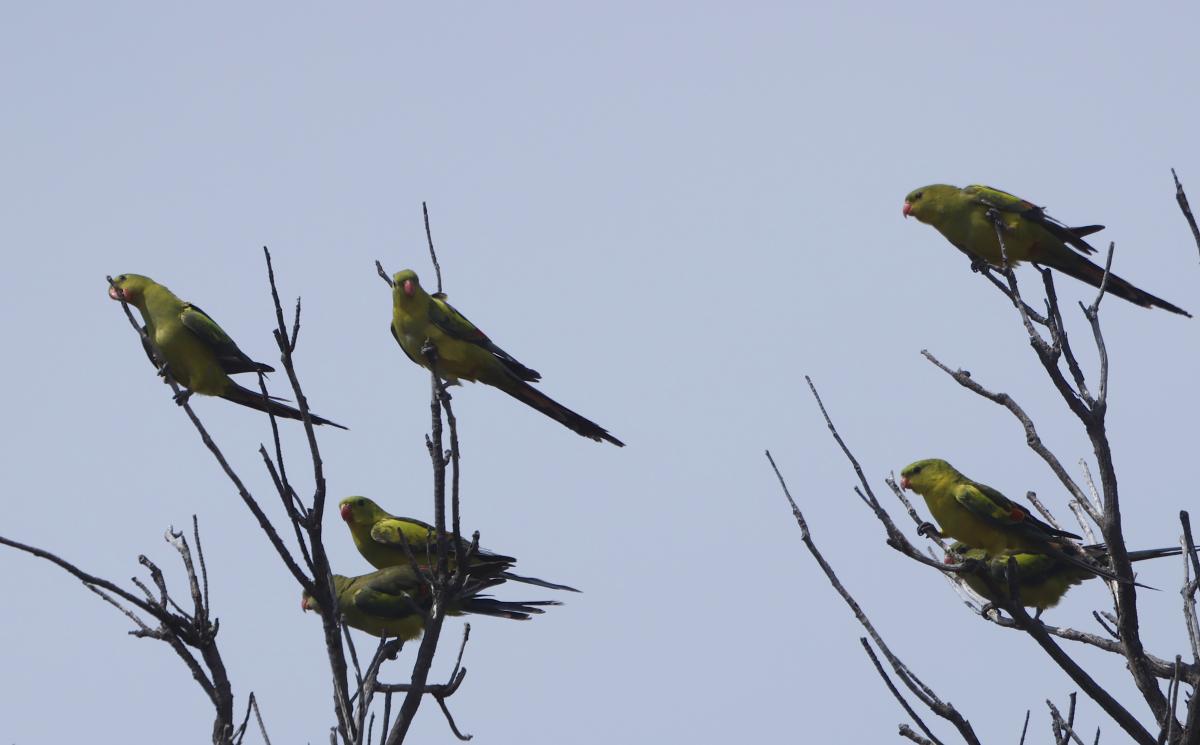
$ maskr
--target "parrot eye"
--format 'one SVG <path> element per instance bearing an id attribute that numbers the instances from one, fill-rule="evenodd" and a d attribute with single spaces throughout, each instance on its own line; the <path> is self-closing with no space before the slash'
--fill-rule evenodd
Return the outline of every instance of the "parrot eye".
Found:
<path id="1" fill-rule="evenodd" d="M 122 274 L 123 275 L 118 276 L 117 281 L 120 282 L 124 282 L 126 279 L 126 275 Z"/>
<path id="2" fill-rule="evenodd" d="M 914 476 L 919 474 L 921 470 L 922 467 L 918 466 L 919 467 L 915 467 L 910 471 L 910 475 Z"/>
<path id="3" fill-rule="evenodd" d="M 916 192 L 916 193 L 912 195 L 912 201 L 916 201 L 920 199 L 922 197 L 923 193 L 924 192 Z"/>

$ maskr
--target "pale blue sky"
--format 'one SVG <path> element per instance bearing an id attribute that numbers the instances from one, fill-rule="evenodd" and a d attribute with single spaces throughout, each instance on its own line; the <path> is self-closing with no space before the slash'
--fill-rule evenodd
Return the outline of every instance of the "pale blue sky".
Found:
<path id="1" fill-rule="evenodd" d="M 313 408 L 353 429 L 320 433 L 333 498 L 362 492 L 395 512 L 428 515 L 427 380 L 386 333 L 391 299 L 371 263 L 415 268 L 431 281 L 419 210 L 427 199 L 450 298 L 501 345 L 545 376 L 543 389 L 628 442 L 624 451 L 578 437 L 494 391 L 468 386 L 455 395 L 464 449 L 464 518 L 490 548 L 519 555 L 521 571 L 584 588 L 565 605 L 526 625 L 481 618 L 473 627 L 466 684 L 452 702 L 461 726 L 485 743 L 728 742 L 787 737 L 813 742 L 889 740 L 903 717 L 857 646 L 861 631 L 807 555 L 761 451 L 772 447 L 820 544 L 897 652 L 987 734 L 1015 741 L 1026 707 L 1044 733 L 1044 701 L 1075 689 L 1026 639 L 972 618 L 937 573 L 897 557 L 851 491 L 853 475 L 825 431 L 801 377 L 810 373 L 874 482 L 918 457 L 939 456 L 1014 496 L 1033 488 L 1062 513 L 1065 497 L 1006 412 L 963 391 L 918 356 L 922 347 L 1022 401 L 1065 463 L 1090 454 L 1085 438 L 1043 378 L 1010 309 L 931 228 L 900 219 L 903 194 L 927 182 L 989 183 L 1032 199 L 1069 224 L 1106 223 L 1098 241 L 1117 240 L 1116 270 L 1145 289 L 1199 312 L 1196 249 L 1173 201 L 1172 165 L 1200 202 L 1194 4 L 1069 3 L 1018 7 L 931 3 L 809 7 L 800 4 L 606 3 L 601 7 L 517 2 L 436 7 L 417 4 L 8 4 L 0 28 L 0 82 L 4 95 L 0 214 L 9 280 L 4 294 L 6 511 L 0 534 L 41 545 L 117 581 L 135 573 L 140 552 L 179 572 L 161 533 L 200 514 L 221 637 L 240 704 L 255 690 L 274 742 L 325 742 L 331 716 L 319 622 L 299 612 L 298 590 L 149 366 L 117 306 L 106 299 L 105 274 L 144 272 L 206 308 L 254 358 L 275 361 L 261 245 L 271 245 L 283 294 L 305 299 L 299 366 Z M 9 682 L 0 701 L 0 737 L 22 745 L 90 739 L 206 741 L 211 707 L 165 645 L 126 637 L 127 621 L 58 570 L 24 555 L 0 551 L 0 666 Z M 1110 422 L 1132 548 L 1173 543 L 1178 510 L 1197 504 L 1185 467 L 1194 459 L 1198 323 L 1110 300 L 1103 313 L 1113 365 Z M 196 400 L 196 408 L 263 502 L 276 506 L 255 450 L 270 435 L 265 418 L 218 400 Z M 1151 650 L 1166 657 L 1184 649 L 1176 561 L 1144 567 L 1143 624 Z M 1081 588 L 1047 618 L 1086 628 L 1107 595 L 1098 584 Z M 1094 673 L 1143 715 L 1118 658 L 1074 649 Z M 340 572 L 366 571 L 331 509 L 328 546 Z M 415 742 L 454 741 L 433 706 L 418 717 Z M 296 471 L 305 464 L 299 426 L 288 427 Z M 1064 300 L 1091 299 L 1092 291 L 1065 279 Z"/>

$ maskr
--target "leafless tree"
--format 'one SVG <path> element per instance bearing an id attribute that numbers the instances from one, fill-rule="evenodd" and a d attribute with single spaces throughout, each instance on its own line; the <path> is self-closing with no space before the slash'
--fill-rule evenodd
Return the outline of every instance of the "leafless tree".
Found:
<path id="1" fill-rule="evenodd" d="M 446 683 L 428 682 L 449 603 L 464 586 L 467 566 L 479 543 L 476 532 L 464 557 L 461 553 L 458 432 L 451 401 L 438 374 L 431 372 L 431 429 L 425 440 L 434 473 L 433 501 L 437 538 L 435 556 L 421 563 L 408 552 L 430 589 L 431 607 L 424 615 L 424 630 L 406 683 L 381 681 L 386 662 L 396 660 L 403 642 L 382 638 L 363 666 L 347 627 L 342 622 L 321 527 L 326 501 L 324 466 L 308 403 L 293 361 L 300 329 L 301 304 L 298 298 L 289 330 L 282 307 L 269 250 L 263 249 L 276 319 L 274 335 L 283 368 L 302 417 L 312 469 L 312 488 L 306 499 L 289 469 L 275 417 L 269 413 L 273 445 L 259 445 L 259 453 L 288 519 L 281 525 L 274 524 L 198 418 L 163 360 L 123 299 L 121 303 L 128 320 L 152 354 L 161 376 L 279 558 L 300 587 L 317 601 L 330 671 L 332 702 L 330 741 L 334 745 L 396 745 L 403 742 L 422 701 L 429 696 L 437 702 L 453 734 L 463 741 L 472 738 L 459 730 L 446 702 L 460 687 L 467 671 L 461 665 L 471 626 L 466 624 L 454 666 Z M 262 740 L 271 743 L 252 691 L 247 695 L 245 714 L 237 722 L 234 691 L 217 642 L 219 626 L 212 613 L 198 520 L 193 516 L 193 548 L 182 531 L 168 530 L 166 540 L 179 552 L 186 575 L 189 601 L 172 594 L 161 569 L 143 555 L 137 558 L 149 573 L 149 582 L 134 577 L 134 591 L 87 572 L 47 550 L 0 536 L 0 543 L 56 564 L 129 618 L 135 628 L 128 633 L 168 643 L 214 706 L 213 745 L 241 745 L 253 711 Z M 441 276 L 425 209 L 425 228 L 441 291 Z M 437 369 L 436 351 L 430 345 L 424 350 L 432 371 Z M 263 397 L 269 395 L 261 373 L 258 380 Z M 401 697 L 393 721 L 393 696 Z M 374 726 L 381 708 L 378 738 Z M 449 505 L 449 534 L 447 538 L 447 501 Z"/>
<path id="2" fill-rule="evenodd" d="M 1187 511 L 1180 511 L 1180 543 L 1183 550 L 1182 613 L 1190 645 L 1191 662 L 1184 662 L 1183 652 L 1164 658 L 1145 649 L 1140 632 L 1136 586 L 1130 582 L 1109 582 L 1113 600 L 1112 611 L 1092 614 L 1105 633 L 1100 634 L 1047 624 L 1029 615 L 1020 601 L 1014 562 L 1010 561 L 1005 577 L 1007 587 L 995 587 L 994 576 L 977 562 L 943 559 L 947 548 L 937 536 L 930 538 L 942 552 L 920 550 L 900 529 L 875 494 L 870 479 L 837 430 L 811 379 L 806 379 L 831 434 L 851 464 L 859 483 L 853 490 L 883 526 L 886 544 L 909 558 L 944 573 L 975 613 L 988 622 L 1027 634 L 1130 739 L 1142 745 L 1195 745 L 1200 742 L 1200 633 L 1195 600 L 1200 584 L 1200 565 Z M 1042 442 L 1032 416 L 1009 394 L 985 387 L 970 372 L 947 365 L 925 349 L 923 356 L 963 388 L 1006 409 L 1022 426 L 1027 444 L 1048 467 L 1071 496 L 1069 506 L 1087 539 L 1095 543 L 1097 532 L 1107 546 L 1115 574 L 1128 578 L 1133 576 L 1123 532 L 1121 506 L 1111 446 L 1106 430 L 1109 360 L 1099 316 L 1115 245 L 1109 244 L 1101 290 L 1090 305 L 1079 304 L 1099 358 L 1094 382 L 1089 382 L 1072 347 L 1050 269 L 1039 268 L 1045 295 L 1039 311 L 1024 300 L 1012 268 L 975 267 L 1012 305 L 1044 373 L 1090 442 L 1099 479 L 1098 485 L 1087 462 L 1080 460 L 1082 483 L 1070 474 L 1059 458 Z M 926 684 L 893 652 L 818 549 L 802 511 L 792 497 L 770 451 L 766 454 L 789 502 L 806 547 L 868 634 L 861 642 L 881 678 L 916 727 L 901 723 L 898 734 L 917 743 L 943 743 L 907 697 L 952 726 L 961 742 L 976 744 L 982 742 L 967 718 Z M 1120 702 L 1059 645 L 1059 639 L 1088 645 L 1123 657 L 1129 674 L 1154 721 L 1156 732 L 1145 726 L 1131 711 L 1132 702 Z M 1076 693 L 1071 693 L 1065 717 L 1052 701 L 1047 702 L 1055 744 L 1083 743 L 1076 721 Z M 984 603 L 963 581 L 966 574 L 975 574 L 1007 601 Z M 922 519 L 892 477 L 882 479 L 921 532 Z M 1200 234 L 1179 180 L 1175 176 L 1176 198 L 1200 248 Z M 1001 222 L 993 215 L 1004 263 L 1008 264 Z M 1030 492 L 1031 503 L 1057 528 L 1058 522 Z M 1027 711 L 1020 741 L 1024 744 L 1030 718 Z M 874 652 L 877 648 L 887 663 L 886 669 Z M 908 696 L 891 679 L 899 679 Z"/>

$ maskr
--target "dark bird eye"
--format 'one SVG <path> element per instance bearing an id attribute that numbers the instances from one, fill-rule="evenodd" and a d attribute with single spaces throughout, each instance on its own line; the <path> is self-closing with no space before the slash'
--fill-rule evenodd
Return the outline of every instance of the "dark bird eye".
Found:
<path id="1" fill-rule="evenodd" d="M 924 192 L 918 192 L 913 195 L 913 201 L 919 200 L 922 196 Z"/>
<path id="2" fill-rule="evenodd" d="M 117 279 L 117 281 L 122 282 L 126 280 L 126 275 L 120 275 Z"/>
<path id="3" fill-rule="evenodd" d="M 915 476 L 919 474 L 921 470 L 921 467 L 916 467 L 911 470 L 911 475 Z"/>

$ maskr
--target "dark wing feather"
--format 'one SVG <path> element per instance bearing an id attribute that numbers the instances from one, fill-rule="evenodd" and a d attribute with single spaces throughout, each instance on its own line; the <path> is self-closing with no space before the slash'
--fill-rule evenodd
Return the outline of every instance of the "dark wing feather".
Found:
<path id="1" fill-rule="evenodd" d="M 430 304 L 430 321 L 450 337 L 479 346 L 492 354 L 513 374 L 520 379 L 527 382 L 537 382 L 541 377 L 538 372 L 525 366 L 491 341 L 489 337 L 446 301 L 436 297 Z"/>
<path id="2" fill-rule="evenodd" d="M 977 203 L 999 211 L 1018 215 L 1024 219 L 1039 224 L 1053 236 L 1086 255 L 1095 253 L 1096 249 L 1083 240 L 1083 236 L 1100 231 L 1104 226 L 1084 226 L 1080 228 L 1071 228 L 1046 214 L 1043 208 L 1004 191 L 983 185 L 972 185 L 964 189 Z"/>
<path id="3" fill-rule="evenodd" d="M 241 351 L 229 336 L 210 316 L 197 306 L 189 303 L 185 305 L 180 317 L 184 326 L 212 349 L 223 370 L 228 374 L 251 372 L 274 372 L 273 367 L 254 361 Z"/>

